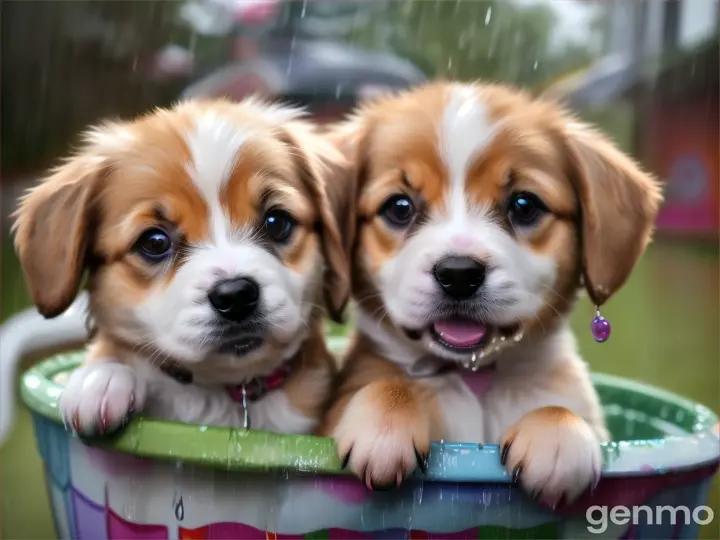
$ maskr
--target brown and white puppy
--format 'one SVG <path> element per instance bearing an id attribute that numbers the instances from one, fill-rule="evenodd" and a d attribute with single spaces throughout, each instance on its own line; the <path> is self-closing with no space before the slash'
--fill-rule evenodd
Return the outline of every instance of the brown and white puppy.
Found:
<path id="1" fill-rule="evenodd" d="M 435 83 L 399 95 L 383 97 L 368 104 L 328 134 L 352 159 L 355 169 L 331 198 L 347 220 L 341 227 L 351 259 L 352 287 L 356 302 L 357 335 L 346 356 L 333 404 L 320 431 L 336 438 L 341 456 L 369 487 L 398 483 L 424 461 L 432 439 L 503 444 L 502 461 L 527 489 L 554 505 L 562 496 L 571 501 L 596 480 L 601 462 L 598 442 L 608 439 L 601 408 L 568 324 L 568 314 L 583 282 L 591 299 L 600 306 L 621 287 L 647 244 L 661 197 L 657 183 L 599 133 L 578 122 L 555 104 L 536 100 L 517 90 L 498 85 Z"/>
<path id="2" fill-rule="evenodd" d="M 29 289 L 40 313 L 51 318 L 63 312 L 75 297 L 86 269 L 90 314 L 97 332 L 89 347 L 87 363 L 72 374 L 59 402 L 64 421 L 85 436 L 117 429 L 133 411 L 176 421 L 243 427 L 245 399 L 253 428 L 289 433 L 308 433 L 315 427 L 330 388 L 334 365 L 323 339 L 323 290 L 331 312 L 339 314 L 349 292 L 349 278 L 336 225 L 330 211 L 324 185 L 327 164 L 343 157 L 305 122 L 300 111 L 252 100 L 237 104 L 227 101 L 185 102 L 129 122 L 104 124 L 89 131 L 80 150 L 23 199 L 16 214 L 16 245 Z"/>

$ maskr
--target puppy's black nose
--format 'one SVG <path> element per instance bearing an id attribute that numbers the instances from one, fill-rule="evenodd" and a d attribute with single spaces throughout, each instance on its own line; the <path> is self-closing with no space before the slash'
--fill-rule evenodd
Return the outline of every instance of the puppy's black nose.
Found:
<path id="1" fill-rule="evenodd" d="M 459 257 L 453 256 L 444 259 L 437 263 L 433 270 L 433 273 L 436 280 L 446 294 L 458 300 L 466 299 L 473 295 L 484 282 L 486 271 L 486 266 L 469 257 Z"/>
<path id="2" fill-rule="evenodd" d="M 216 311 L 223 317 L 231 321 L 238 322 L 242 321 L 248 317 L 256 310 L 259 298 L 259 287 L 255 281 L 247 278 L 237 278 L 223 281 L 215 285 L 208 294 L 209 301 Z"/>

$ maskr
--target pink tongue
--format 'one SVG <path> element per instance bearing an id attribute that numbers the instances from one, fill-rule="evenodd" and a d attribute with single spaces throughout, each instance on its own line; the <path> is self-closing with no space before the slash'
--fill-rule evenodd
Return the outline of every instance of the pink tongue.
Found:
<path id="1" fill-rule="evenodd" d="M 487 331 L 487 326 L 483 324 L 464 320 L 446 320 L 434 322 L 434 330 L 444 341 L 453 346 L 458 347 L 469 347 L 478 344 L 483 338 Z"/>

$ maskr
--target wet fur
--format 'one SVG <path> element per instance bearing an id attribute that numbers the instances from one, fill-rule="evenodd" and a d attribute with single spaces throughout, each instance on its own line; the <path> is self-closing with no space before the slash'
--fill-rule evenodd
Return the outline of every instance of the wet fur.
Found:
<path id="1" fill-rule="evenodd" d="M 88 348 L 86 364 L 72 374 L 59 402 L 65 423 L 86 436 L 117 430 L 134 412 L 182 422 L 242 427 L 245 413 L 222 387 L 271 373 L 283 361 L 292 362 L 294 370 L 282 389 L 267 394 L 251 406 L 252 427 L 288 433 L 308 433 L 317 425 L 336 365 L 324 342 L 323 319 L 326 310 L 337 319 L 348 296 L 348 273 L 336 225 L 326 197 L 325 183 L 328 164 L 342 158 L 296 110 L 251 99 L 238 104 L 227 101 L 184 102 L 171 109 L 160 109 L 129 122 L 109 122 L 87 131 L 80 149 L 23 198 L 16 213 L 15 242 L 27 283 L 36 306 L 45 317 L 55 317 L 69 307 L 86 275 L 92 321 L 96 330 Z M 267 340 L 260 348 L 239 359 L 212 351 L 204 325 L 216 323 L 206 293 L 216 280 L 238 275 L 247 274 L 261 284 Z M 299 223 L 289 245 L 269 248 L 256 230 L 267 198 L 290 210 Z M 142 230 L 158 225 L 168 227 L 178 238 L 176 255 L 167 263 L 152 266 L 131 250 Z M 158 369 L 171 362 L 193 372 L 193 384 L 182 384 Z"/>
<path id="2" fill-rule="evenodd" d="M 504 464 L 527 490 L 552 505 L 563 499 L 571 501 L 596 481 L 600 466 L 599 442 L 609 439 L 600 405 L 567 321 L 582 284 L 592 301 L 601 306 L 621 287 L 649 241 L 661 196 L 657 182 L 597 131 L 581 123 L 555 103 L 538 100 L 509 86 L 437 82 L 414 90 L 373 100 L 326 134 L 354 166 L 338 173 L 343 180 L 331 186 L 330 198 L 339 216 L 344 245 L 352 270 L 352 293 L 357 305 L 357 334 L 346 356 L 333 401 L 319 432 L 333 436 L 350 469 L 373 487 L 395 485 L 422 463 L 430 440 L 440 439 L 502 444 Z M 421 378 L 412 375 L 424 356 L 438 353 L 407 337 L 399 327 L 432 317 L 432 311 L 413 307 L 412 298 L 428 287 L 420 257 L 435 261 L 450 249 L 495 262 L 499 273 L 509 279 L 510 288 L 497 287 L 498 299 L 522 290 L 513 306 L 526 331 L 522 342 L 498 354 L 493 385 L 478 399 L 454 373 Z M 506 226 L 497 211 L 511 183 L 541 194 L 552 210 L 534 230 L 521 233 Z M 406 236 L 389 231 L 375 214 L 385 195 L 405 191 L 408 183 L 424 202 L 424 217 Z M 494 308 L 499 324 L 508 319 L 502 308 Z M 462 199 L 453 195 L 461 184 Z M 399 279 L 387 284 L 394 271 Z"/>

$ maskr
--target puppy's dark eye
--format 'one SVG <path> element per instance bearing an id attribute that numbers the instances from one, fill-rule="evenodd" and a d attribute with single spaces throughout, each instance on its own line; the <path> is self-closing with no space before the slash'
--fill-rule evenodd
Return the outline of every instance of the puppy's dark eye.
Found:
<path id="1" fill-rule="evenodd" d="M 545 204 L 535 194 L 523 192 L 514 195 L 510 198 L 507 211 L 509 219 L 513 226 L 522 227 L 529 227 L 536 224 L 548 210 Z"/>
<path id="2" fill-rule="evenodd" d="M 158 262 L 168 257 L 172 252 L 172 242 L 168 234 L 160 228 L 151 228 L 142 233 L 142 234 L 135 244 L 134 249 L 137 253 L 150 262 Z"/>
<path id="3" fill-rule="evenodd" d="M 390 226 L 397 228 L 403 228 L 409 225 L 416 213 L 415 207 L 411 199 L 405 195 L 394 195 L 385 201 L 380 209 L 380 214 Z"/>
<path id="4" fill-rule="evenodd" d="M 296 223 L 294 219 L 287 211 L 280 209 L 271 209 L 265 214 L 264 223 L 265 231 L 269 239 L 274 242 L 279 244 L 286 243 L 289 239 L 295 227 Z"/>

